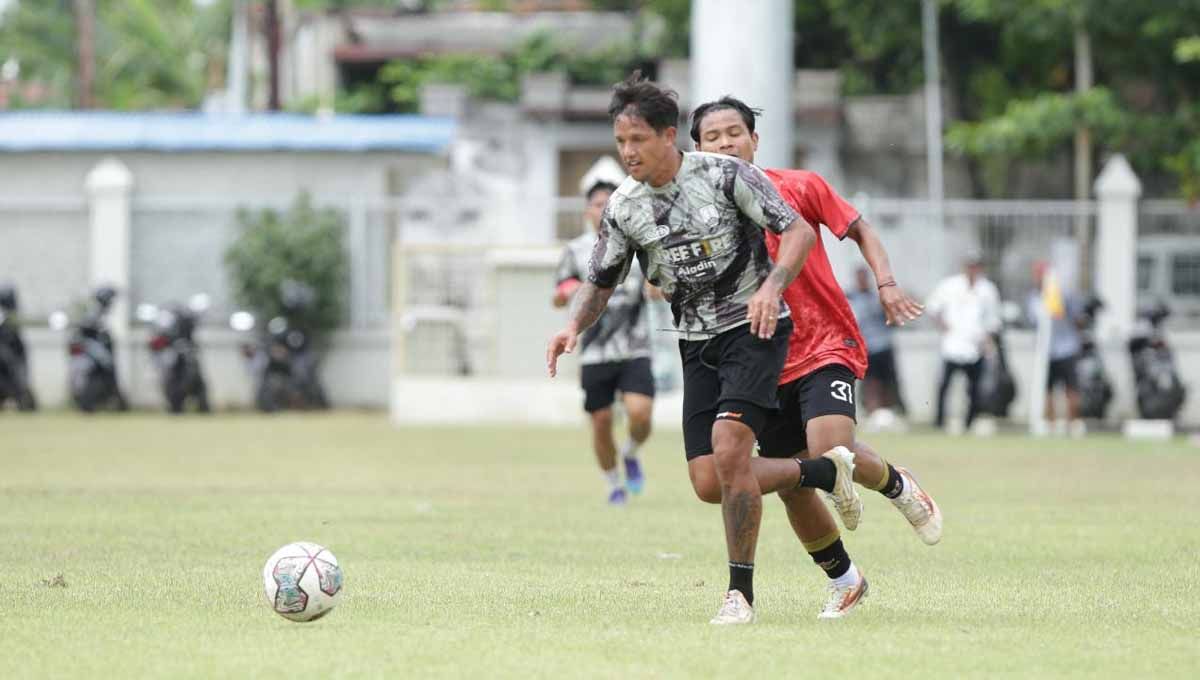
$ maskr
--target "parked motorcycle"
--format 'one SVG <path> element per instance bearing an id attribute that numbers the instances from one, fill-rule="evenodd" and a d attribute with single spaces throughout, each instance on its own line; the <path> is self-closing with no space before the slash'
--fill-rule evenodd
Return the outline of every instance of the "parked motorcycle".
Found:
<path id="1" fill-rule="evenodd" d="M 1097 314 L 1104 306 L 1100 299 L 1093 296 L 1086 301 L 1078 321 L 1081 344 L 1080 354 L 1076 363 L 1076 373 L 1080 399 L 1080 417 L 1088 419 L 1103 420 L 1114 393 L 1111 382 L 1107 374 L 1095 337 L 1095 326 Z"/>
<path id="2" fill-rule="evenodd" d="M 29 382 L 28 359 L 25 346 L 21 337 L 17 315 L 18 307 L 16 288 L 8 284 L 0 286 L 0 410 L 10 398 L 20 411 L 36 411 L 37 404 Z"/>
<path id="3" fill-rule="evenodd" d="M 1138 318 L 1128 344 L 1134 371 L 1138 410 L 1142 418 L 1173 420 L 1180 410 L 1186 397 L 1186 391 L 1175 365 L 1173 353 L 1168 343 L 1162 324 L 1170 314 L 1169 308 L 1161 301 L 1152 305 L 1139 309 Z"/>
<path id="4" fill-rule="evenodd" d="M 284 408 L 313 409 L 327 409 L 329 405 L 318 371 L 319 358 L 313 344 L 311 333 L 303 325 L 304 312 L 315 302 L 315 292 L 305 284 L 287 279 L 281 286 L 280 292 L 285 314 L 270 319 L 254 341 L 243 344 L 242 348 L 255 384 L 255 405 L 262 412 L 272 412 Z M 231 315 L 230 324 L 236 331 L 249 332 L 258 327 L 258 320 L 251 312 L 239 311 Z"/>
<path id="5" fill-rule="evenodd" d="M 68 373 L 71 396 L 76 406 L 84 412 L 92 412 L 110 405 L 119 411 L 128 411 L 129 405 L 118 384 L 113 340 L 108 330 L 105 318 L 117 293 L 109 286 L 102 286 L 95 291 L 85 310 L 74 327 L 68 341 L 69 365 Z M 61 331 L 70 326 L 71 321 L 67 314 L 60 311 L 51 315 L 50 326 Z"/>
<path id="6" fill-rule="evenodd" d="M 188 400 L 193 402 L 197 411 L 203 413 L 210 412 L 207 390 L 199 358 L 199 347 L 193 336 L 200 317 L 209 305 L 208 295 L 198 294 L 190 299 L 187 305 L 171 304 L 161 308 L 150 304 L 138 305 L 137 316 L 140 320 L 151 325 L 152 333 L 148 344 L 159 373 L 161 387 L 170 413 L 182 413 Z"/>

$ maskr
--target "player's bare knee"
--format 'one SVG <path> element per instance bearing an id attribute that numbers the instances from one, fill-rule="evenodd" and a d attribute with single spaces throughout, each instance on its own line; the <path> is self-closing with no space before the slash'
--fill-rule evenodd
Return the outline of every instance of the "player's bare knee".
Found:
<path id="1" fill-rule="evenodd" d="M 711 504 L 720 504 L 722 497 L 720 485 L 716 478 L 714 477 L 703 481 L 693 480 L 693 488 L 698 498 L 703 502 Z"/>
<path id="2" fill-rule="evenodd" d="M 705 503 L 720 504 L 722 495 L 719 481 L 715 469 L 713 455 L 707 455 L 695 459 L 689 462 L 689 475 L 693 489 L 699 499 Z"/>
<path id="3" fill-rule="evenodd" d="M 635 441 L 641 442 L 646 440 L 650 435 L 652 428 L 651 416 L 649 412 L 642 412 L 636 413 L 630 412 L 629 417 L 630 421 L 629 425 L 630 435 Z"/>
<path id="4" fill-rule="evenodd" d="M 737 436 L 719 437 L 714 432 L 713 443 L 713 457 L 718 479 L 728 480 L 744 472 L 750 468 L 752 440 Z"/>
<path id="5" fill-rule="evenodd" d="M 606 430 L 612 427 L 613 419 L 612 408 L 606 408 L 592 412 L 591 417 L 593 428 L 600 430 Z"/>

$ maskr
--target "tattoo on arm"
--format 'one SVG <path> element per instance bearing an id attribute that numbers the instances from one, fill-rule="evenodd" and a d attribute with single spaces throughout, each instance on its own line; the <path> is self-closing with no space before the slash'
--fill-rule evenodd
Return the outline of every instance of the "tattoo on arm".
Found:
<path id="1" fill-rule="evenodd" d="M 787 287 L 800 272 L 809 253 L 816 242 L 816 235 L 814 231 L 802 218 L 798 218 L 784 233 L 781 242 L 776 263 L 769 275 L 769 280 L 781 290 Z"/>
<path id="2" fill-rule="evenodd" d="M 577 291 L 572 309 L 572 318 L 576 325 L 579 332 L 584 331 L 596 322 L 605 309 L 614 289 L 610 288 L 601 288 L 590 282 L 585 282 Z"/>
<path id="3" fill-rule="evenodd" d="M 773 283 L 781 289 L 786 288 L 797 274 L 780 265 L 776 265 L 772 270 L 769 277 Z"/>

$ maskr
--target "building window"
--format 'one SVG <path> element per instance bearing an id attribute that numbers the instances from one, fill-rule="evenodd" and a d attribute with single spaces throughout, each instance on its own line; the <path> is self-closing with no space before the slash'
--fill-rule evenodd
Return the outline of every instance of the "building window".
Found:
<path id="1" fill-rule="evenodd" d="M 1136 273 L 1137 279 L 1137 290 L 1140 292 L 1151 292 L 1153 285 L 1154 277 L 1156 266 L 1156 261 L 1154 257 L 1146 255 L 1138 256 Z"/>
<path id="2" fill-rule="evenodd" d="M 1187 254 L 1172 256 L 1171 285 L 1172 293 L 1176 295 L 1195 296 L 1200 296 L 1200 251 Z"/>

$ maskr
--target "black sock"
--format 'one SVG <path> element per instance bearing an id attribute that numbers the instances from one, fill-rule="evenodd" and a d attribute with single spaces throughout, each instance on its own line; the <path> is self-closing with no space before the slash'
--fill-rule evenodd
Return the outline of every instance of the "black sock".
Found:
<path id="1" fill-rule="evenodd" d="M 845 574 L 851 566 L 851 560 L 840 537 L 831 544 L 824 548 L 809 553 L 815 563 L 822 568 L 830 579 L 835 579 Z"/>
<path id="2" fill-rule="evenodd" d="M 729 561 L 730 577 L 728 590 L 738 590 L 746 599 L 749 604 L 753 605 L 754 598 L 752 581 L 754 564 L 750 563 L 744 563 Z"/>
<path id="3" fill-rule="evenodd" d="M 832 493 L 837 473 L 837 468 L 833 461 L 823 457 L 812 459 L 795 459 L 800 466 L 800 480 L 796 487 L 800 488 L 817 488 Z"/>
<path id="4" fill-rule="evenodd" d="M 890 499 L 894 499 L 898 497 L 903 490 L 904 486 L 902 477 L 891 464 L 885 462 L 887 475 L 885 484 L 877 489 L 881 493 L 886 497 Z"/>

